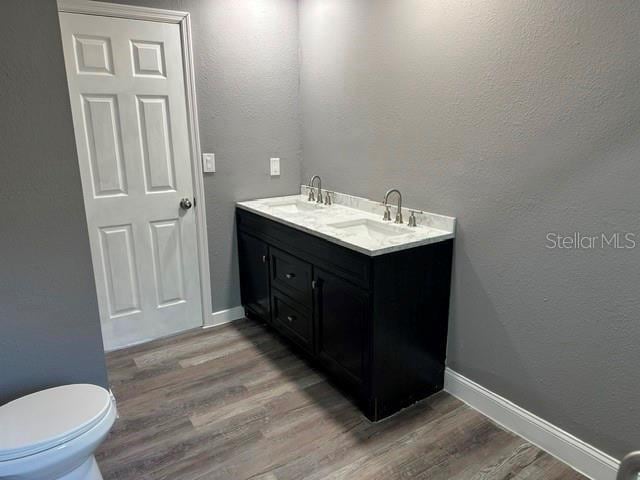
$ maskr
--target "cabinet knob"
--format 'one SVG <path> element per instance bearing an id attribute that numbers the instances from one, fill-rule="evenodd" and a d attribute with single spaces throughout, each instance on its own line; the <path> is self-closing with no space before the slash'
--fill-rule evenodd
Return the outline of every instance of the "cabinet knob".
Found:
<path id="1" fill-rule="evenodd" d="M 286 317 L 288 318 L 287 319 L 290 323 L 294 321 L 296 317 L 291 315 L 290 315 Z"/>
<path id="2" fill-rule="evenodd" d="M 295 278 L 296 275 L 293 273 L 288 273 L 285 275 L 287 279 L 291 279 Z"/>

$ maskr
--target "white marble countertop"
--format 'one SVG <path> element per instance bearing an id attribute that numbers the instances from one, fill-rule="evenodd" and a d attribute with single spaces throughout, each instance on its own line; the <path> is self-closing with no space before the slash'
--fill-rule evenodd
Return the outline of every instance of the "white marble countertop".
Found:
<path id="1" fill-rule="evenodd" d="M 418 226 L 408 227 L 409 209 L 402 208 L 405 224 L 382 221 L 383 209 L 380 203 L 340 193 L 333 193 L 334 204 L 327 206 L 307 201 L 306 186 L 302 186 L 304 194 L 237 202 L 238 207 L 297 229 L 370 256 L 375 256 L 455 238 L 455 218 L 423 212 L 416 214 Z M 391 207 L 392 218 L 395 218 L 396 207 Z"/>

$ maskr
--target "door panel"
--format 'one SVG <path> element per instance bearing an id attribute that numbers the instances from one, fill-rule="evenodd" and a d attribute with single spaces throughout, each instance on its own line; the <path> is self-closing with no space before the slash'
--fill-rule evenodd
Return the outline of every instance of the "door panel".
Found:
<path id="1" fill-rule="evenodd" d="M 90 74 L 94 75 L 99 74 L 113 75 L 113 66 L 111 42 L 108 37 L 101 37 L 90 35 L 74 35 L 77 73 L 82 74 Z"/>
<path id="2" fill-rule="evenodd" d="M 152 222 L 151 226 L 152 248 L 154 256 L 154 269 L 158 302 L 158 307 L 164 307 L 185 301 L 184 296 L 184 278 L 180 226 L 178 219 L 164 221 Z"/>
<path id="3" fill-rule="evenodd" d="M 94 196 L 127 194 L 126 183 L 126 177 L 123 164 L 123 152 L 121 136 L 120 119 L 116 95 L 83 95 L 84 119 L 84 126 L 86 134 L 87 148 L 89 155 L 89 167 L 92 173 Z"/>
<path id="4" fill-rule="evenodd" d="M 101 228 L 101 251 L 105 274 L 105 279 L 108 289 L 107 294 L 109 301 L 110 318 L 114 317 L 139 312 L 140 306 L 138 281 L 135 263 L 131 225 L 124 225 L 115 227 Z"/>
<path id="5" fill-rule="evenodd" d="M 139 41 L 132 41 L 131 43 L 134 68 L 134 76 L 140 76 L 165 77 L 165 60 L 163 43 L 159 42 Z"/>
<path id="6" fill-rule="evenodd" d="M 181 210 L 181 198 L 193 198 L 193 183 L 179 25 L 99 16 L 61 13 L 60 19 L 71 104 L 105 346 L 113 349 L 202 325 L 202 314 L 195 216 L 193 209 Z"/>
<path id="7" fill-rule="evenodd" d="M 141 145 L 144 162 L 146 193 L 168 191 L 175 191 L 175 172 L 173 153 L 173 147 L 170 134 L 167 101 L 167 97 L 137 96 L 139 127 L 141 134 Z"/>

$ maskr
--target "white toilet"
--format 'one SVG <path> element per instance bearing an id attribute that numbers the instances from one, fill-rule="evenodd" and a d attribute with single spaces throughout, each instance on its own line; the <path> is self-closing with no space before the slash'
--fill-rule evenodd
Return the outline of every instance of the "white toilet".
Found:
<path id="1" fill-rule="evenodd" d="M 0 479 L 41 480 L 102 480 L 101 474 L 94 457 L 94 452 L 107 435 L 116 418 L 116 407 L 109 392 L 102 387 L 86 384 L 74 384 L 52 388 L 34 393 L 0 406 Z"/>

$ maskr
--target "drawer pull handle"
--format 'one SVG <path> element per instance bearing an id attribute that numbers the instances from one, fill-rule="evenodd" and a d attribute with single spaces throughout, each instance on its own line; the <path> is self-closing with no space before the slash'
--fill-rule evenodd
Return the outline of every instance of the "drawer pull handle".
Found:
<path id="1" fill-rule="evenodd" d="M 290 315 L 286 317 L 288 318 L 287 319 L 290 323 L 292 322 L 297 318 L 294 316 Z"/>
<path id="2" fill-rule="evenodd" d="M 262 257 L 262 263 L 266 263 L 267 261 L 267 257 L 268 256 L 264 255 Z"/>
<path id="3" fill-rule="evenodd" d="M 296 275 L 293 273 L 288 273 L 285 275 L 287 279 L 291 279 L 295 278 Z"/>

